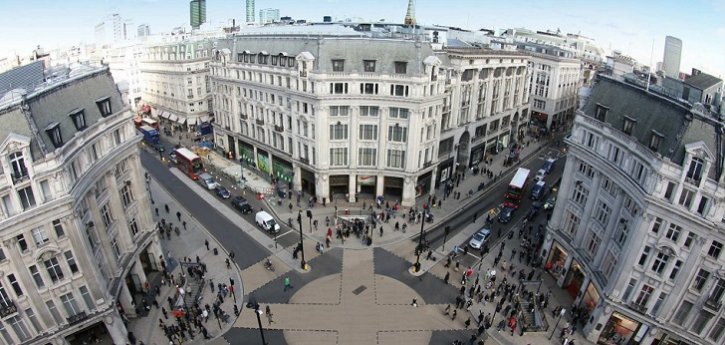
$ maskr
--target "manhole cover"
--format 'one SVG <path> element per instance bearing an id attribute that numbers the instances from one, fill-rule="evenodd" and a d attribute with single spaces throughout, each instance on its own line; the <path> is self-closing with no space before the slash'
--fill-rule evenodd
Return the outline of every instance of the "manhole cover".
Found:
<path id="1" fill-rule="evenodd" d="M 363 292 L 363 291 L 367 289 L 367 287 L 363 285 L 362 285 L 351 292 L 353 292 L 353 294 L 358 295 Z"/>

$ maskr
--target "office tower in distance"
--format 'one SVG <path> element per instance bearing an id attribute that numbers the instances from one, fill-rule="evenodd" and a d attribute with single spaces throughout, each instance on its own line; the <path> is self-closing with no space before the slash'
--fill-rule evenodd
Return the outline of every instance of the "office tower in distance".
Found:
<path id="1" fill-rule="evenodd" d="M 255 21 L 255 5 L 254 0 L 246 0 L 246 22 L 250 23 Z"/>
<path id="2" fill-rule="evenodd" d="M 680 66 L 682 47 L 682 41 L 675 37 L 670 36 L 666 36 L 663 63 L 663 68 L 666 76 L 673 78 L 678 78 L 680 70 Z"/>
<path id="3" fill-rule="evenodd" d="M 278 22 L 280 21 L 280 16 L 279 9 L 275 9 L 269 8 L 267 9 L 263 9 L 259 11 L 259 22 L 260 24 L 264 24 Z"/>
<path id="4" fill-rule="evenodd" d="M 202 23 L 206 22 L 206 7 L 205 0 L 192 0 L 190 3 L 190 24 L 193 29 L 198 29 Z"/>

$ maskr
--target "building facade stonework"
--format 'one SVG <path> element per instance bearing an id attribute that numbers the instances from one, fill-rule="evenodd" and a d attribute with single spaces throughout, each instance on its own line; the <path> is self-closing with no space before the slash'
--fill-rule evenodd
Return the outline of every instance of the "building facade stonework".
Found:
<path id="1" fill-rule="evenodd" d="M 582 331 L 589 340 L 603 344 L 723 344 L 725 328 L 725 313 L 722 306 L 725 292 L 725 253 L 724 197 L 722 124 L 715 117 L 697 111 L 633 85 L 608 77 L 600 76 L 585 106 L 577 113 L 570 136 L 566 138 L 569 149 L 557 203 L 548 226 L 548 231 L 541 253 L 545 268 L 575 300 L 574 305 L 585 310 Z"/>
<path id="2" fill-rule="evenodd" d="M 240 35 L 219 41 L 210 68 L 215 119 L 215 144 L 226 151 L 228 156 L 265 175 L 275 177 L 294 190 L 301 190 L 316 197 L 320 203 L 343 199 L 353 201 L 360 195 L 383 196 L 392 204 L 413 205 L 416 197 L 426 196 L 456 173 L 482 162 L 486 152 L 498 152 L 523 136 L 528 120 L 528 56 L 517 52 L 503 52 L 479 49 L 433 50 L 430 43 L 411 40 L 362 37 L 350 29 L 313 38 L 275 33 L 269 34 Z"/>
<path id="3" fill-rule="evenodd" d="M 140 163 L 137 143 L 141 140 L 132 123 L 130 108 L 122 99 L 107 67 L 95 68 L 82 66 L 71 68 L 68 77 L 36 90 L 16 90 L 16 97 L 5 96 L 0 105 L 0 120 L 4 124 L 0 130 L 0 303 L 0 344 L 65 344 L 87 340 L 91 334 L 108 334 L 115 344 L 128 342 L 124 318 L 136 315 L 131 293 L 142 290 L 148 272 L 161 269 L 163 255 L 150 211 L 151 207 Z"/>

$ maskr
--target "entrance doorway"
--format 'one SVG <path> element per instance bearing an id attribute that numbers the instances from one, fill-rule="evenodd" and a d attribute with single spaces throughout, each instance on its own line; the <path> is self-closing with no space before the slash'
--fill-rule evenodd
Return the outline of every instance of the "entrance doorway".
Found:
<path id="1" fill-rule="evenodd" d="M 113 341 L 108 333 L 108 331 L 103 322 L 98 322 L 93 325 L 67 336 L 66 340 L 69 344 L 74 345 L 96 344 L 107 345 L 113 345 Z"/>
<path id="2" fill-rule="evenodd" d="M 584 275 L 579 264 L 576 260 L 572 260 L 571 266 L 566 276 L 564 283 L 564 287 L 572 298 L 576 298 L 580 290 L 582 283 L 584 279 Z"/>
<path id="3" fill-rule="evenodd" d="M 373 175 L 357 175 L 357 189 L 358 195 L 360 199 L 373 199 L 376 197 L 377 185 L 377 176 Z"/>
<path id="4" fill-rule="evenodd" d="M 469 146 L 471 138 L 469 131 L 465 131 L 461 136 L 458 145 L 457 150 L 457 156 L 456 160 L 459 164 L 457 167 L 457 171 L 461 171 L 467 168 L 466 164 L 468 163 L 469 153 Z"/>
<path id="5" fill-rule="evenodd" d="M 349 192 L 349 175 L 331 175 L 329 179 L 329 185 L 330 201 L 343 199 L 347 200 L 346 196 Z"/>
<path id="6" fill-rule="evenodd" d="M 397 201 L 402 200 L 404 182 L 403 178 L 385 176 L 384 181 L 384 196 L 386 200 Z"/>
<path id="7" fill-rule="evenodd" d="M 609 319 L 600 336 L 597 342 L 598 344 L 607 345 L 613 345 L 626 344 L 629 342 L 633 335 L 640 325 L 640 323 L 629 318 L 615 311 Z"/>

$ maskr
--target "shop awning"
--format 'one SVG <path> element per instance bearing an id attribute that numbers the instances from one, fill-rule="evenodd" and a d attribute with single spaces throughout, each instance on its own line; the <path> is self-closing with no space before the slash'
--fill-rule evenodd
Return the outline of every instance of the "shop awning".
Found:
<path id="1" fill-rule="evenodd" d="M 177 122 L 178 122 L 178 117 L 176 115 L 172 114 L 169 113 L 167 118 L 172 121 Z"/>
<path id="2" fill-rule="evenodd" d="M 203 116 L 199 118 L 199 123 L 208 122 L 209 120 L 209 116 Z"/>
<path id="3" fill-rule="evenodd" d="M 161 111 L 159 111 L 158 116 L 158 117 L 166 119 L 168 119 L 169 114 L 165 112 Z"/>
<path id="4" fill-rule="evenodd" d="M 196 125 L 198 122 L 198 118 L 190 118 L 192 119 L 187 119 L 187 124 L 190 125 Z"/>

